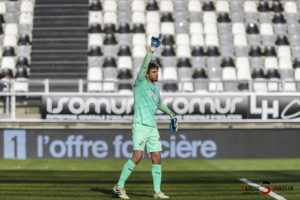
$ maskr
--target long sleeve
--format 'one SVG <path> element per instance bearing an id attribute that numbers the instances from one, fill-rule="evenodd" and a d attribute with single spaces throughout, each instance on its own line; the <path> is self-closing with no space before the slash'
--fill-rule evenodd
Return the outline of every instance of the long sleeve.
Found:
<path id="1" fill-rule="evenodd" d="M 172 112 L 166 105 L 162 103 L 161 99 L 160 98 L 158 105 L 158 109 L 164 113 L 170 115 L 171 111 Z"/>
<path id="2" fill-rule="evenodd" d="M 152 53 L 149 51 L 148 51 L 145 57 L 142 65 L 139 71 L 137 76 L 137 80 L 140 81 L 144 80 L 148 69 L 148 67 L 152 57 Z"/>

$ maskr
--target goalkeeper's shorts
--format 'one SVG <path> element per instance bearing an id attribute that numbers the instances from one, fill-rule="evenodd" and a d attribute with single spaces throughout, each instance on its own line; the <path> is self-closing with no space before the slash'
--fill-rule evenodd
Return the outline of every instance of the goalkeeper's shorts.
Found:
<path id="1" fill-rule="evenodd" d="M 139 123 L 133 123 L 132 128 L 132 134 L 133 146 L 133 150 L 145 151 L 144 150 L 146 145 L 146 148 L 148 153 L 153 152 L 162 151 L 162 145 L 160 140 L 160 136 L 157 127 L 153 127 L 145 125 L 143 125 Z"/>

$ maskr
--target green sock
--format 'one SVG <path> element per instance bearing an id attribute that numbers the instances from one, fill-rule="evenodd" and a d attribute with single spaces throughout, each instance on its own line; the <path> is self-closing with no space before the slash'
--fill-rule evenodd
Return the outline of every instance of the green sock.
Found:
<path id="1" fill-rule="evenodd" d="M 131 159 L 129 159 L 124 166 L 120 177 L 117 185 L 118 188 L 124 188 L 125 183 L 129 176 L 130 176 L 136 165 Z"/>
<path id="2" fill-rule="evenodd" d="M 152 164 L 152 174 L 153 180 L 154 192 L 157 193 L 160 191 L 161 179 L 162 175 L 161 168 L 161 164 Z"/>

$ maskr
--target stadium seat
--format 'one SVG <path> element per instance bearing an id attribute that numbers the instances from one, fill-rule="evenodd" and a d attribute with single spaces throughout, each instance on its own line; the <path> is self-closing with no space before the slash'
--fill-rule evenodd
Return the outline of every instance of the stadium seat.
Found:
<path id="1" fill-rule="evenodd" d="M 87 91 L 90 92 L 100 92 L 102 89 L 102 83 L 100 82 L 102 79 L 102 72 L 101 67 L 89 67 L 88 69 L 88 73 L 87 77 L 88 81 L 92 81 L 87 83 Z"/>

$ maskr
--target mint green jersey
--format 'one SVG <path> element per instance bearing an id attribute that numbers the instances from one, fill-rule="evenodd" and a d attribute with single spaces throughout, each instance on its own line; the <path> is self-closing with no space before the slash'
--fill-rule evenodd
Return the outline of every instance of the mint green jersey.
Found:
<path id="1" fill-rule="evenodd" d="M 155 115 L 158 109 L 164 108 L 162 111 L 168 114 L 172 113 L 171 112 L 166 106 L 162 105 L 162 103 L 160 97 L 160 91 L 158 86 L 147 81 L 145 76 L 147 72 L 148 68 L 150 62 L 152 57 L 152 53 L 148 52 L 144 60 L 140 70 L 135 81 L 134 86 L 134 113 L 133 122 L 135 122 L 146 125 L 154 127 L 158 126 L 157 125 Z"/>

